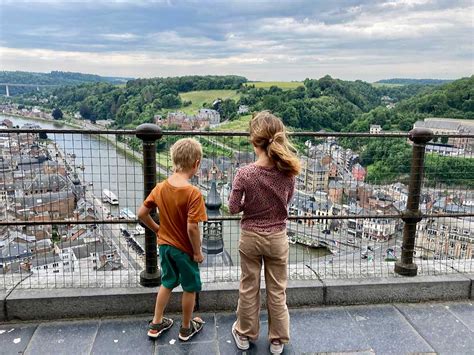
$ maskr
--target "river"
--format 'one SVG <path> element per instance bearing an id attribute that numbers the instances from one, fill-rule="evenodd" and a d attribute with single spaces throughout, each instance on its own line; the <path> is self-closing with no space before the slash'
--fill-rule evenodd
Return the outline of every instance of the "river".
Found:
<path id="1" fill-rule="evenodd" d="M 54 141 L 65 154 L 75 154 L 74 164 L 80 179 L 97 197 L 101 196 L 103 189 L 109 189 L 119 197 L 119 207 L 111 207 L 112 213 L 117 214 L 119 208 L 128 208 L 133 211 L 137 211 L 143 200 L 143 183 L 142 166 L 134 160 L 128 157 L 120 151 L 112 144 L 95 136 L 83 134 L 48 134 L 48 138 Z M 240 231 L 240 223 L 236 221 L 224 222 L 224 240 L 225 246 L 234 261 L 238 260 L 238 243 Z M 302 245 L 290 245 L 290 263 L 301 262 L 329 254 L 325 249 L 319 249 L 309 248 Z M 7 118 L 12 121 L 15 126 L 22 126 L 27 123 L 35 124 L 43 128 L 53 129 L 62 128 L 68 128 L 68 126 L 52 122 L 0 115 L 0 120 Z"/>

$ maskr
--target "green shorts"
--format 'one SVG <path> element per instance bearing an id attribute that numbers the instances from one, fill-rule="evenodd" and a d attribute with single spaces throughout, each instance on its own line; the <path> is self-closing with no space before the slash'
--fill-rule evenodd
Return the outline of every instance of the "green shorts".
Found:
<path id="1" fill-rule="evenodd" d="M 200 292 L 202 286 L 198 264 L 192 260 L 188 254 L 170 245 L 159 245 L 159 251 L 161 270 L 161 282 L 163 286 L 171 290 L 181 284 L 184 291 L 189 292 Z"/>

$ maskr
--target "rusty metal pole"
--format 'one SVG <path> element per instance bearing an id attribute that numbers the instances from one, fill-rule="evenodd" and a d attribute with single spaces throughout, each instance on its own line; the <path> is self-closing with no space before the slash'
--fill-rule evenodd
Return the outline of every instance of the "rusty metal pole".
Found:
<path id="1" fill-rule="evenodd" d="M 143 169 L 144 191 L 144 199 L 147 197 L 156 185 L 156 141 L 162 137 L 162 131 L 156 124 L 142 124 L 136 128 L 136 136 L 143 141 Z M 140 285 L 147 287 L 155 287 L 161 285 L 161 274 L 158 265 L 157 242 L 155 233 L 145 226 L 145 270 L 140 273 Z M 154 208 L 149 215 L 156 221 L 156 211 Z"/>
<path id="2" fill-rule="evenodd" d="M 409 132 L 409 138 L 413 143 L 412 160 L 408 196 L 407 206 L 402 218 L 404 222 L 402 249 L 401 256 L 401 260 L 397 261 L 395 265 L 394 271 L 398 274 L 405 276 L 416 276 L 417 272 L 417 266 L 413 261 L 415 247 L 416 231 L 417 223 L 422 220 L 419 208 L 424 167 L 425 148 L 426 144 L 433 138 L 433 131 L 423 128 L 415 128 Z"/>

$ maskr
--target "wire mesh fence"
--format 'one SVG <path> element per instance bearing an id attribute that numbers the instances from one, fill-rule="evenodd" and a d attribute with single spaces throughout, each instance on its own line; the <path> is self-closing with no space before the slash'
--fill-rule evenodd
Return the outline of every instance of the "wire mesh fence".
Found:
<path id="1" fill-rule="evenodd" d="M 140 273 L 145 267 L 144 229 L 137 223 L 136 212 L 144 198 L 141 142 L 133 130 L 117 131 L 59 129 L 43 124 L 42 128 L 30 125 L 17 129 L 5 129 L 0 132 L 0 147 L 2 151 L 0 222 L 0 288 L 125 287 L 138 286 Z M 290 247 L 288 268 L 290 279 L 316 279 L 395 276 L 394 265 L 400 259 L 404 224 L 403 217 L 407 207 L 412 159 L 412 147 L 406 133 L 366 134 L 349 133 L 300 132 L 291 134 L 302 163 L 294 197 L 290 204 L 287 228 Z M 424 218 L 418 223 L 414 262 L 418 265 L 418 274 L 431 275 L 474 271 L 473 250 L 474 169 L 472 163 L 473 137 L 451 135 L 426 146 L 426 156 L 422 168 L 425 172 L 420 193 L 420 210 Z M 245 132 L 193 131 L 165 131 L 162 139 L 156 142 L 157 181 L 161 181 L 173 172 L 169 148 L 179 138 L 191 136 L 201 142 L 204 154 L 199 171 L 191 182 L 201 189 L 205 198 L 214 185 L 222 203 L 219 214 L 203 225 L 204 245 L 208 251 L 206 261 L 200 268 L 203 282 L 234 281 L 240 279 L 239 256 L 240 216 L 229 216 L 227 202 L 237 169 L 255 160 L 255 154 Z"/>

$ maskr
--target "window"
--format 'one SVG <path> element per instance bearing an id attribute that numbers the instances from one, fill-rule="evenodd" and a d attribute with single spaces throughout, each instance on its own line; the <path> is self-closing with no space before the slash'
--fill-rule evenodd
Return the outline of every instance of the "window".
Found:
<path id="1" fill-rule="evenodd" d="M 61 271 L 59 270 L 53 270 L 53 273 L 59 273 Z"/>
<path id="2" fill-rule="evenodd" d="M 58 267 L 59 264 L 57 263 L 53 263 L 53 267 Z"/>

